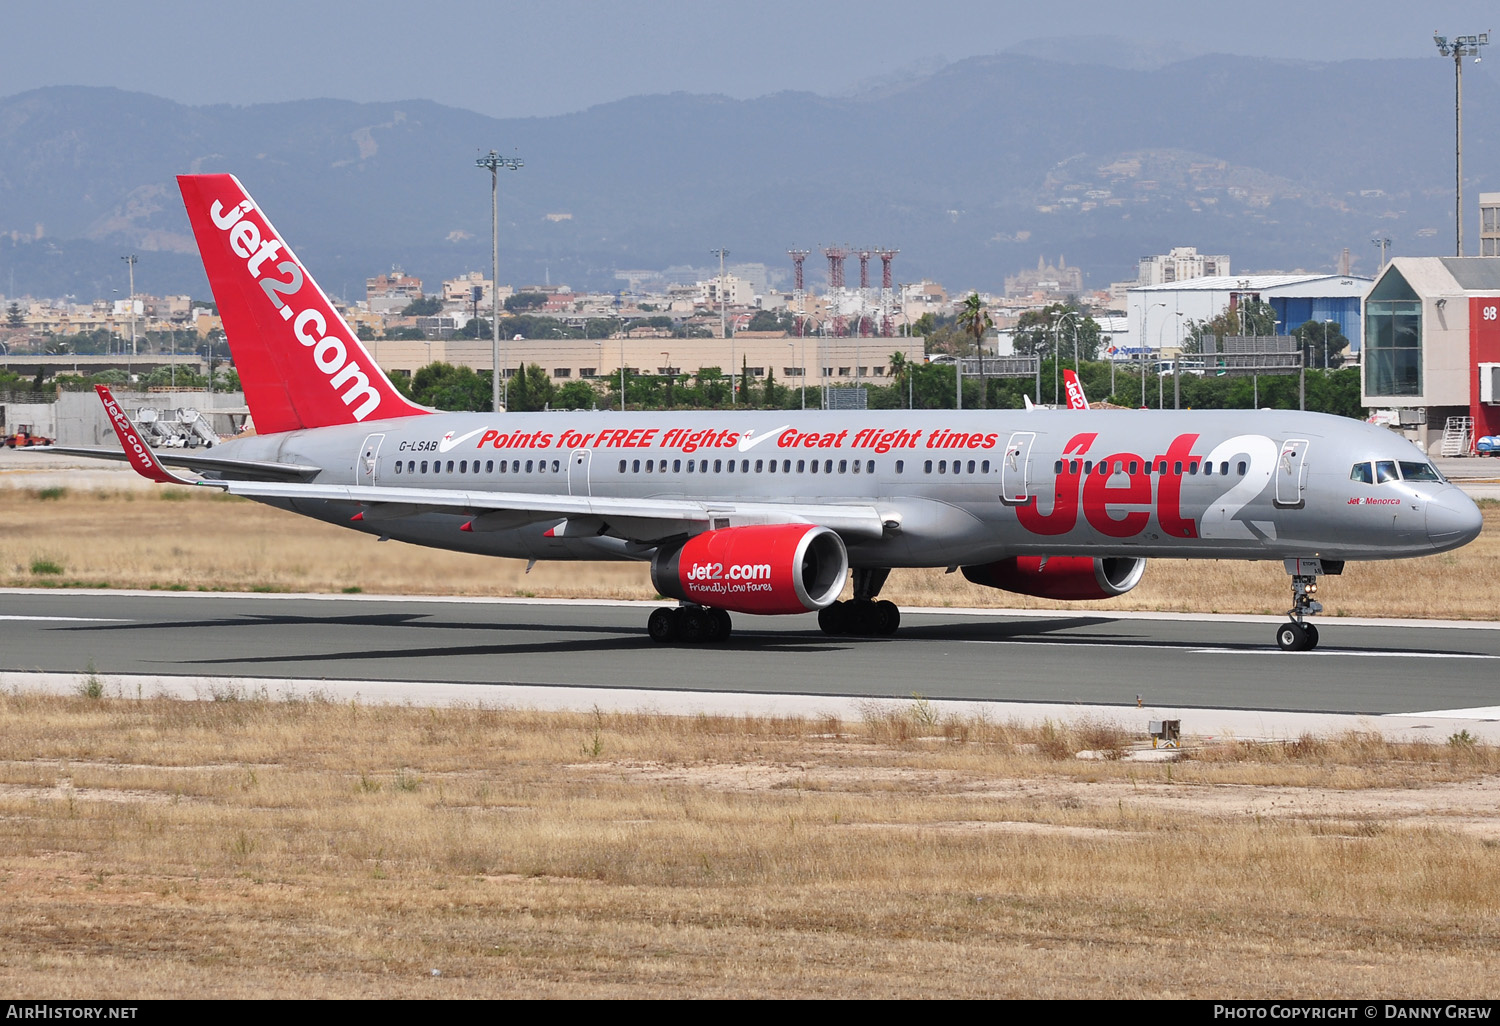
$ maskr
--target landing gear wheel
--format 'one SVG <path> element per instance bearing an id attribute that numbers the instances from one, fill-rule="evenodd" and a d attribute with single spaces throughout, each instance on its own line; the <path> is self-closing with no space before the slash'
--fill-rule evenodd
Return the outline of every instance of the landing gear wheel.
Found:
<path id="1" fill-rule="evenodd" d="M 867 599 L 862 600 L 856 599 L 849 604 L 849 632 L 857 635 L 868 636 L 878 634 L 881 622 L 881 616 L 875 602 Z"/>
<path id="2" fill-rule="evenodd" d="M 1307 636 L 1306 650 L 1310 650 L 1317 647 L 1319 640 L 1319 634 L 1317 626 L 1312 623 L 1303 623 L 1302 626 Z"/>
<path id="3" fill-rule="evenodd" d="M 697 643 L 702 641 L 709 640 L 713 625 L 710 611 L 701 607 L 687 607 L 680 610 L 681 619 L 680 630 L 682 641 L 689 643 Z"/>
<path id="4" fill-rule="evenodd" d="M 1302 651 L 1310 647 L 1308 631 L 1305 625 L 1294 622 L 1290 622 L 1280 626 L 1277 630 L 1276 641 L 1279 647 L 1284 651 Z"/>
<path id="5" fill-rule="evenodd" d="M 819 627 L 826 635 L 839 635 L 848 633 L 850 618 L 848 606 L 843 600 L 837 600 L 819 611 L 818 618 Z"/>
<path id="6" fill-rule="evenodd" d="M 714 608 L 709 610 L 716 627 L 715 634 L 713 640 L 718 641 L 725 641 L 730 637 L 733 627 L 731 615 L 725 610 Z"/>
<path id="7" fill-rule="evenodd" d="M 878 618 L 878 625 L 876 633 L 886 636 L 893 635 L 899 628 L 901 616 L 899 608 L 894 603 L 887 600 L 881 600 L 875 603 L 875 608 Z"/>
<path id="8" fill-rule="evenodd" d="M 660 607 L 653 611 L 648 620 L 648 633 L 652 641 L 663 644 L 670 643 L 676 640 L 679 634 L 679 626 L 676 614 L 677 610 L 667 607 Z"/>

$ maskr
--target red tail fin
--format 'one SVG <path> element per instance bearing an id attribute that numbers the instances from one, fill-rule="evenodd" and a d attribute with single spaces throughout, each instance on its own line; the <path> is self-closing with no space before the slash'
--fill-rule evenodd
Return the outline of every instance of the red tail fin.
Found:
<path id="1" fill-rule="evenodd" d="M 233 175 L 179 175 L 179 185 L 257 431 L 267 433 L 424 414 L 432 412 L 407 401 L 390 382 L 325 295 Z"/>
<path id="2" fill-rule="evenodd" d="M 1075 372 L 1071 369 L 1063 369 L 1065 389 L 1067 400 L 1067 408 L 1085 410 L 1089 409 L 1089 404 L 1081 384 Z"/>

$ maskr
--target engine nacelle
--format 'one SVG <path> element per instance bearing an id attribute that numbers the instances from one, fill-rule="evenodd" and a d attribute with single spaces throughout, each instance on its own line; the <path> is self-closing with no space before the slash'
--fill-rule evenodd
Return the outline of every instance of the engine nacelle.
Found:
<path id="1" fill-rule="evenodd" d="M 818 610 L 833 603 L 842 590 L 848 570 L 847 552 L 840 536 L 826 527 L 802 524 L 731 527 L 697 535 L 677 549 L 659 551 L 651 565 L 653 584 L 662 595 L 727 610 L 756 614 L 791 614 Z"/>
<path id="2" fill-rule="evenodd" d="M 1144 558 L 1039 557 L 1023 556 L 1004 559 L 988 564 L 962 567 L 963 576 L 973 583 L 1020 594 L 1062 600 L 1088 600 L 1109 598 L 1126 593 L 1138 584 L 1143 574 L 1146 562 Z"/>

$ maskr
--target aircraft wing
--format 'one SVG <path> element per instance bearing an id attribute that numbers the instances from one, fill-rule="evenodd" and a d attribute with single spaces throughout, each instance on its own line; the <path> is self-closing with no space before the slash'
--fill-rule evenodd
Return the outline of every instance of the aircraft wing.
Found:
<path id="1" fill-rule="evenodd" d="M 507 529 L 560 518 L 566 522 L 552 529 L 556 535 L 609 534 L 637 541 L 649 541 L 722 527 L 758 524 L 805 523 L 827 527 L 848 538 L 881 538 L 889 519 L 894 527 L 900 517 L 882 514 L 872 506 L 731 500 L 721 501 L 666 498 L 632 498 L 444 489 L 238 481 L 202 482 L 224 488 L 231 494 L 258 499 L 309 499 L 357 504 L 367 508 L 356 515 L 360 520 L 380 521 L 431 512 L 453 513 L 473 517 L 464 529 L 478 531 Z"/>
<path id="2" fill-rule="evenodd" d="M 321 468 L 309 465 L 217 457 L 193 452 L 179 453 L 173 450 L 153 451 L 161 463 L 168 466 L 182 467 L 201 473 L 215 473 L 249 480 L 306 481 L 317 475 Z M 62 454 L 126 462 L 131 462 L 131 457 L 121 449 L 62 446 L 52 446 L 28 448 L 27 452 Z"/>

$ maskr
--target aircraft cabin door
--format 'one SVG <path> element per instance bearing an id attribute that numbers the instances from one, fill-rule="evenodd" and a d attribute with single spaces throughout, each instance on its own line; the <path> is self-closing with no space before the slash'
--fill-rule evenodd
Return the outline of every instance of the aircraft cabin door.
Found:
<path id="1" fill-rule="evenodd" d="M 570 455 L 568 477 L 569 495 L 591 495 L 589 478 L 591 463 L 591 449 L 576 449 Z"/>
<path id="2" fill-rule="evenodd" d="M 1282 443 L 1275 471 L 1276 484 L 1274 505 L 1279 508 L 1301 508 L 1305 505 L 1304 491 L 1306 480 L 1306 466 L 1305 462 L 1309 441 L 1304 439 L 1289 439 Z"/>
<path id="3" fill-rule="evenodd" d="M 355 485 L 371 486 L 377 483 L 378 475 L 378 455 L 385 436 L 383 432 L 367 436 L 362 444 L 355 470 Z"/>
<path id="4" fill-rule="evenodd" d="M 1015 432 L 1010 436 L 1001 460 L 1001 501 L 1008 505 L 1023 505 L 1031 500 L 1030 481 L 1030 452 L 1036 437 L 1035 432 Z"/>

